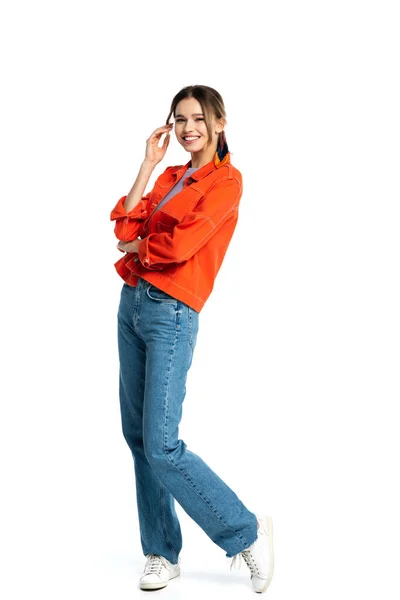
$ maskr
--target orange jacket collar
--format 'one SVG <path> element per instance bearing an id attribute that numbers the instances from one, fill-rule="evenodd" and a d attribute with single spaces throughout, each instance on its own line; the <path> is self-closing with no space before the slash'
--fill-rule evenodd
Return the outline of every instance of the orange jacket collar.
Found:
<path id="1" fill-rule="evenodd" d="M 211 172 L 217 169 L 223 165 L 231 162 L 230 159 L 230 153 L 229 150 L 221 162 L 218 157 L 218 153 L 216 151 L 212 161 L 210 161 L 201 167 L 191 175 L 192 179 L 197 181 L 201 179 L 207 175 Z M 179 178 L 186 172 L 186 171 L 190 166 L 191 160 L 171 174 Z"/>

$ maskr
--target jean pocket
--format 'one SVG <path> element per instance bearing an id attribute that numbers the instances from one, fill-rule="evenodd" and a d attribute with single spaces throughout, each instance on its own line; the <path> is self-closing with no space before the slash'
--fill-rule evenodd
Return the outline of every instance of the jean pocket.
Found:
<path id="1" fill-rule="evenodd" d="M 177 304 L 177 299 L 173 297 L 164 291 L 157 287 L 151 284 L 148 285 L 146 292 L 148 297 L 152 300 L 164 303 L 168 303 Z"/>

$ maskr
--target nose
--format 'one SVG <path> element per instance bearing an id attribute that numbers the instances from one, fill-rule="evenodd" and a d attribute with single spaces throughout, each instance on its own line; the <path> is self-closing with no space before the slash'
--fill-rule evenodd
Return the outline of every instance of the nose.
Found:
<path id="1" fill-rule="evenodd" d="M 193 125 L 190 125 L 189 122 L 187 122 L 184 128 L 184 134 L 188 134 L 192 132 L 194 129 Z"/>

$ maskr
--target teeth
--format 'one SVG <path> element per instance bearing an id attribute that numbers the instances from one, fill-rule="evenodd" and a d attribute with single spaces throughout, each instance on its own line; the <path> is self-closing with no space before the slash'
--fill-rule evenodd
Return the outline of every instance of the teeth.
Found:
<path id="1" fill-rule="evenodd" d="M 183 139 L 187 140 L 191 141 L 190 140 L 198 139 L 199 136 L 194 136 L 196 137 L 186 137 Z"/>

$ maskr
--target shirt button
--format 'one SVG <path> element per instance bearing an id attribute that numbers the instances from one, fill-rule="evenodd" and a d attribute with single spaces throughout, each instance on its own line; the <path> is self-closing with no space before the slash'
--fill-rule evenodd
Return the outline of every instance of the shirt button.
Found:
<path id="1" fill-rule="evenodd" d="M 137 258 L 136 256 L 134 259 L 134 262 L 138 262 L 139 260 L 138 256 Z"/>

